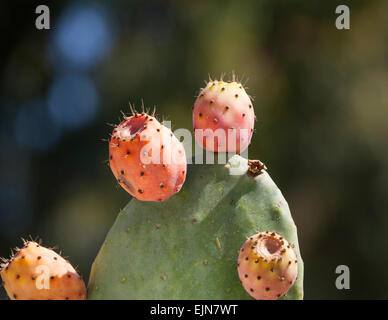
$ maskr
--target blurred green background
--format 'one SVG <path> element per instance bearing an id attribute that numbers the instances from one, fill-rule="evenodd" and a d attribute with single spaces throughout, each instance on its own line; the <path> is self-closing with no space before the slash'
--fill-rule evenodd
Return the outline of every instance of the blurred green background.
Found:
<path id="1" fill-rule="evenodd" d="M 0 65 L 0 256 L 8 256 L 10 248 L 21 244 L 20 237 L 39 236 L 47 247 L 57 245 L 87 280 L 91 264 L 118 212 L 130 199 L 129 195 L 118 187 L 107 164 L 108 146 L 102 139 L 107 138 L 111 130 L 107 123 L 118 123 L 121 111 L 129 111 L 128 102 L 141 105 L 141 98 L 148 107 L 157 106 L 157 113 L 172 121 L 173 128 L 191 128 L 191 106 L 205 78 L 233 72 L 247 80 L 248 93 L 254 97 L 254 106 L 258 120 L 249 153 L 250 158 L 261 159 L 287 199 L 298 228 L 301 250 L 305 263 L 305 298 L 312 299 L 388 298 L 387 250 L 388 200 L 388 1 L 273 1 L 65 1 L 45 2 L 51 10 L 51 30 L 35 29 L 35 7 L 40 3 L 16 1 L 2 2 L 0 13 L 1 46 Z M 350 8 L 350 30 L 336 30 L 335 7 L 346 3 Z M 335 268 L 342 264 L 349 266 L 351 274 L 350 290 L 337 290 Z M 2 288 L 1 297 L 6 298 Z"/>

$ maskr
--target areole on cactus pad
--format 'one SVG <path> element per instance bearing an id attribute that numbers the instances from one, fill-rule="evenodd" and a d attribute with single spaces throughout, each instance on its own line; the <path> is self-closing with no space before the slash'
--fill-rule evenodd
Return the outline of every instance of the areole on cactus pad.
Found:
<path id="1" fill-rule="evenodd" d="M 133 198 L 119 214 L 116 221 L 107 236 L 93 264 L 89 281 L 88 299 L 252 299 L 241 284 L 237 270 L 237 262 L 240 248 L 247 239 L 258 231 L 273 230 L 289 242 L 295 245 L 294 250 L 296 256 L 298 277 L 285 296 L 279 299 L 303 299 L 303 263 L 299 250 L 296 227 L 290 213 L 288 204 L 260 161 L 249 161 L 235 154 L 226 165 L 218 164 L 188 165 L 187 179 L 181 191 L 169 199 L 160 203 L 139 201 Z"/>

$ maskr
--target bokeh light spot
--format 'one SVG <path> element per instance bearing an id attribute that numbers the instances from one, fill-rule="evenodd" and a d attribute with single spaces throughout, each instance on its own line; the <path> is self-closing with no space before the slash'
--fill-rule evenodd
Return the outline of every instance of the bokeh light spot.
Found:
<path id="1" fill-rule="evenodd" d="M 72 5 L 66 9 L 60 17 L 57 25 L 57 31 L 54 35 L 54 48 L 64 62 L 76 67 L 83 68 L 87 68 L 92 66 L 101 60 L 111 47 L 112 43 L 112 34 L 105 14 L 101 7 L 94 6 Z"/>
<path id="2" fill-rule="evenodd" d="M 78 128 L 88 123 L 93 120 L 96 114 L 98 105 L 98 94 L 94 84 L 88 77 L 80 74 L 73 73 L 60 76 L 55 80 L 49 92 L 48 99 L 48 105 L 50 114 L 57 124 L 70 128 Z"/>

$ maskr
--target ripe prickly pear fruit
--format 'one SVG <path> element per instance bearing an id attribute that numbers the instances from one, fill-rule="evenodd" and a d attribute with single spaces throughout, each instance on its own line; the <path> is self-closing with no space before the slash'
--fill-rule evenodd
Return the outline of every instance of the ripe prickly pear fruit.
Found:
<path id="1" fill-rule="evenodd" d="M 298 278 L 285 297 L 279 299 L 303 299 L 303 263 L 299 252 L 296 228 L 286 201 L 260 161 L 249 161 L 235 154 L 226 165 L 218 164 L 189 164 L 187 179 L 180 192 L 169 200 L 161 203 L 139 201 L 133 198 L 119 214 L 116 221 L 110 230 L 93 264 L 89 281 L 88 299 L 252 299 L 241 285 L 236 268 L 236 263 L 242 243 L 257 230 L 274 230 L 295 245 L 295 252 L 298 262 Z"/>
<path id="2" fill-rule="evenodd" d="M 246 291 L 254 298 L 258 300 L 275 300 L 285 295 L 295 282 L 298 272 L 296 255 L 290 244 L 279 233 L 266 231 L 255 234 L 246 240 L 241 249 L 238 258 L 238 273 L 242 284 Z"/>
<path id="3" fill-rule="evenodd" d="M 138 200 L 147 201 L 165 201 L 180 190 L 186 178 L 187 165 L 187 161 L 184 148 L 182 144 L 168 128 L 162 124 L 154 117 L 143 112 L 139 114 L 135 112 L 132 116 L 125 118 L 113 131 L 109 144 L 109 161 L 110 167 L 119 184 L 130 194 Z"/>
<path id="4" fill-rule="evenodd" d="M 24 246 L 20 249 L 16 249 L 16 253 L 2 264 L 0 272 L 4 287 L 10 299 L 15 300 L 82 300 L 86 299 L 86 288 L 85 283 L 68 261 L 67 261 L 54 251 L 44 247 L 33 241 L 25 241 Z"/>
<path id="5" fill-rule="evenodd" d="M 207 83 L 206 87 L 201 90 L 194 104 L 193 111 L 193 124 L 196 140 L 199 145 L 208 150 L 216 152 L 221 152 L 240 153 L 246 149 L 250 143 L 254 129 L 255 115 L 251 100 L 244 88 L 242 84 L 234 81 L 230 82 L 212 80 Z"/>

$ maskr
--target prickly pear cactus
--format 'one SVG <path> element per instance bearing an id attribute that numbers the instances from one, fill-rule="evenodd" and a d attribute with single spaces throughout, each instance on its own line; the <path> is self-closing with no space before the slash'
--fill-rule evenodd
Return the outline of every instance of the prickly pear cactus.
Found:
<path id="1" fill-rule="evenodd" d="M 293 286 L 282 299 L 303 299 L 303 264 L 298 247 L 297 232 L 286 201 L 277 187 L 259 161 L 249 161 L 235 154 L 226 165 L 217 164 L 189 165 L 186 182 L 180 192 L 163 203 L 151 202 L 143 202 L 133 199 L 119 214 L 93 264 L 89 281 L 89 299 L 252 299 L 244 289 L 240 282 L 237 270 L 238 251 L 247 238 L 258 231 L 275 230 L 289 242 L 294 244 L 298 262 L 298 277 Z"/>

